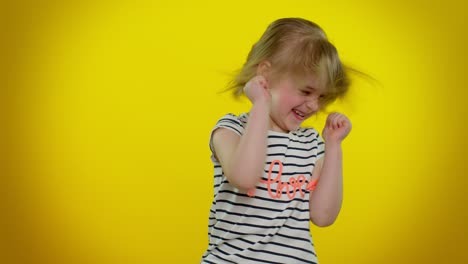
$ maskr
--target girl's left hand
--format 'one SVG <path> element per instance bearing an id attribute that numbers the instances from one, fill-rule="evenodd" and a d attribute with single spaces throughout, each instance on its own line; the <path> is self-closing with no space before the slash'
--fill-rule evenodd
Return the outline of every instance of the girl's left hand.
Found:
<path id="1" fill-rule="evenodd" d="M 340 143 L 349 133 L 351 131 L 352 125 L 348 118 L 344 115 L 340 113 L 335 112 L 328 115 L 325 126 L 322 133 L 322 136 L 326 143 L 329 142 L 333 142 Z"/>

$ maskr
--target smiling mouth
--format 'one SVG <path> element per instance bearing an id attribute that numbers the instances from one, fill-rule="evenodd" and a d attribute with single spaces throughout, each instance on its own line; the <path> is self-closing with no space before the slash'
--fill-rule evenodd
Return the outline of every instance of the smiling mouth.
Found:
<path id="1" fill-rule="evenodd" d="M 306 114 L 302 113 L 302 112 L 295 109 L 293 109 L 292 112 L 293 112 L 295 117 L 300 120 L 304 120 L 306 116 Z"/>

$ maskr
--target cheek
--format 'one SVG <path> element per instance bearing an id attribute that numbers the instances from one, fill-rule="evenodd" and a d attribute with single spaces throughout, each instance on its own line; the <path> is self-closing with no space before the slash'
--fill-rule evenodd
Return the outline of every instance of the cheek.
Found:
<path id="1" fill-rule="evenodd" d="M 292 109 L 298 106 L 304 101 L 302 96 L 293 94 L 289 91 L 280 90 L 275 93 L 272 93 L 272 106 L 276 109 L 272 111 L 278 112 L 276 111 L 283 112 L 288 112 Z"/>
<path id="2" fill-rule="evenodd" d="M 301 104 L 302 100 L 302 98 L 298 96 L 294 96 L 288 95 L 290 96 L 284 96 L 282 102 L 283 107 L 286 107 L 290 109 L 294 108 Z"/>

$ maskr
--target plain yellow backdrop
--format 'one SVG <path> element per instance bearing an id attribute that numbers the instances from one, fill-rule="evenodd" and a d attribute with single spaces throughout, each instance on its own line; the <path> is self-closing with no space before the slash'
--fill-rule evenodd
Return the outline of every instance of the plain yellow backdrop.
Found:
<path id="1" fill-rule="evenodd" d="M 235 101 L 228 93 L 220 94 L 233 72 L 242 65 L 250 48 L 271 21 L 281 17 L 302 17 L 320 24 L 338 49 L 344 62 L 374 77 L 377 83 L 356 77 L 349 98 L 329 108 L 346 113 L 353 123 L 353 130 L 344 143 L 344 205 L 338 221 L 329 228 L 311 228 L 320 262 L 324 264 L 355 263 L 467 263 L 467 164 L 466 115 L 467 5 L 462 1 L 371 1 L 367 0 L 307 1 L 176 1 L 122 0 L 118 1 L 85 1 L 73 4 L 50 1 L 22 3 L 7 6 L 5 35 L 7 75 L 14 90 L 7 94 L 10 137 L 7 159 L 13 169 L 0 189 L 3 207 L 2 263 L 198 263 L 207 245 L 207 219 L 212 196 L 212 169 L 208 145 L 209 133 L 218 118 L 228 112 L 239 113 L 250 110 L 247 100 Z M 322 131 L 325 114 L 306 122 Z"/>

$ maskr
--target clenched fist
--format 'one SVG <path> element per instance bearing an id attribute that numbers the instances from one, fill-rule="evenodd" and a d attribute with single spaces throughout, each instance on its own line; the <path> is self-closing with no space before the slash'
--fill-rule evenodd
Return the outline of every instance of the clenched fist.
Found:
<path id="1" fill-rule="evenodd" d="M 331 142 L 340 143 L 349 133 L 351 131 L 352 125 L 348 118 L 344 115 L 340 113 L 335 112 L 328 115 L 325 126 L 322 133 L 322 136 L 326 143 Z"/>
<path id="2" fill-rule="evenodd" d="M 262 76 L 259 75 L 252 78 L 252 79 L 248 81 L 244 88 L 244 92 L 245 94 L 253 104 L 258 101 L 262 101 L 263 100 L 269 104 L 271 100 L 271 96 L 268 90 L 268 83 L 266 79 Z"/>

